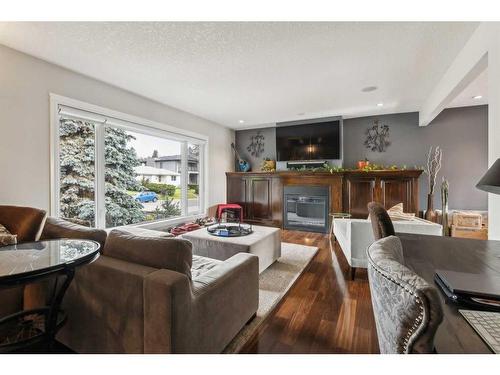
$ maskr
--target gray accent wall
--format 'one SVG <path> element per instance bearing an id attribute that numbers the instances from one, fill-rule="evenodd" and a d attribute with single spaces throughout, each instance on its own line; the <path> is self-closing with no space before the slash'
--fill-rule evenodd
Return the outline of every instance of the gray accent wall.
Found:
<path id="1" fill-rule="evenodd" d="M 355 167 L 358 160 L 366 158 L 377 164 L 405 166 L 411 168 L 424 166 L 426 162 L 426 155 L 430 146 L 440 146 L 443 150 L 443 165 L 437 180 L 437 190 L 435 196 L 435 208 L 440 208 L 441 204 L 439 191 L 442 177 L 446 177 L 450 182 L 449 205 L 451 209 L 468 209 L 487 210 L 487 194 L 475 188 L 477 182 L 487 169 L 488 137 L 488 106 L 478 106 L 446 109 L 427 127 L 418 127 L 418 113 L 416 112 L 357 118 L 345 119 L 343 126 L 343 165 L 350 168 Z M 264 157 L 276 159 L 275 128 L 241 130 L 235 133 L 236 146 L 242 157 L 251 162 L 253 171 L 260 171 L 260 163 Z M 381 123 L 389 125 L 390 129 L 389 139 L 391 144 L 385 153 L 372 152 L 363 145 L 366 130 L 373 125 L 374 119 L 379 119 Z M 260 158 L 251 157 L 246 150 L 252 135 L 256 134 L 259 129 L 265 136 L 265 151 Z M 427 199 L 427 177 L 424 173 L 420 178 L 420 207 L 425 210 Z"/>
<path id="2" fill-rule="evenodd" d="M 399 166 L 405 165 L 409 168 L 426 165 L 426 155 L 430 146 L 440 146 L 443 150 L 443 157 L 442 168 L 438 175 L 434 207 L 441 208 L 440 189 L 442 177 L 448 178 L 450 184 L 449 197 L 449 208 L 454 209 L 468 209 L 487 210 L 487 194 L 475 188 L 475 185 L 487 169 L 488 141 L 487 129 L 488 125 L 488 106 L 483 106 L 466 107 L 446 109 L 431 123 L 425 127 L 418 127 L 418 112 L 348 119 L 344 120 L 344 167 L 354 167 L 357 161 L 366 157 L 372 162 L 378 164 L 390 165 L 395 164 Z M 363 145 L 366 129 L 370 127 L 375 119 L 379 119 L 382 123 L 390 126 L 390 145 L 385 153 L 372 152 Z M 423 210 L 426 206 L 428 189 L 427 182 L 427 177 L 424 173 L 420 178 L 420 206 Z"/>
<path id="3" fill-rule="evenodd" d="M 250 163 L 253 171 L 260 171 L 260 167 L 262 162 L 266 157 L 275 160 L 276 158 L 276 132 L 274 127 L 270 128 L 254 129 L 235 131 L 235 145 L 241 157 Z M 255 157 L 251 155 L 247 148 L 251 141 L 251 137 L 257 134 L 259 130 L 264 137 L 264 151 L 260 157 Z"/>

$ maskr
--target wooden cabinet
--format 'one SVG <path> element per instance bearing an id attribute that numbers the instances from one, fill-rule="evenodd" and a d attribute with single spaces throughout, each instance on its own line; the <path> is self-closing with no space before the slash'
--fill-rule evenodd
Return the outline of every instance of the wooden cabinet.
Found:
<path id="1" fill-rule="evenodd" d="M 351 214 L 355 218 L 366 218 L 368 214 L 367 209 L 367 204 L 372 201 L 376 200 L 376 179 L 369 177 L 352 177 L 347 179 L 346 179 L 343 197 L 344 197 L 344 211 Z"/>
<path id="2" fill-rule="evenodd" d="M 227 182 L 227 199 L 228 203 L 235 203 L 239 204 L 243 207 L 245 220 L 246 222 L 280 227 L 282 222 L 282 187 L 278 176 L 274 174 L 247 174 L 245 175 L 239 174 L 228 175 Z"/>
<path id="3" fill-rule="evenodd" d="M 409 178 L 401 178 L 397 179 L 391 178 L 381 178 L 380 181 L 380 193 L 378 201 L 383 204 L 385 208 L 390 208 L 395 205 L 402 202 L 404 207 L 407 212 L 414 212 L 415 210 L 413 206 L 412 197 L 412 180 Z"/>
<path id="4" fill-rule="evenodd" d="M 399 203 L 403 203 L 405 212 L 412 212 L 418 214 L 419 205 L 418 200 L 418 179 L 423 171 L 417 170 L 410 170 L 406 171 L 378 171 L 370 172 L 350 171 L 334 173 L 297 172 L 251 173 L 227 172 L 227 202 L 240 204 L 244 210 L 245 221 L 249 223 L 281 227 L 283 222 L 283 185 L 306 185 L 317 186 L 321 185 L 330 187 L 330 212 L 348 212 L 355 218 L 364 218 L 368 217 L 367 204 L 372 201 L 380 202 L 385 208 L 389 208 Z"/>
<path id="5" fill-rule="evenodd" d="M 387 209 L 402 202 L 406 213 L 407 212 L 418 214 L 418 177 L 422 171 L 397 171 L 400 173 L 391 175 L 387 172 L 373 172 L 368 176 L 350 175 L 346 176 L 344 187 L 344 207 L 345 211 L 350 213 L 355 218 L 366 218 L 368 215 L 367 204 L 372 201 L 379 202 Z M 420 172 L 416 174 L 413 172 Z"/>

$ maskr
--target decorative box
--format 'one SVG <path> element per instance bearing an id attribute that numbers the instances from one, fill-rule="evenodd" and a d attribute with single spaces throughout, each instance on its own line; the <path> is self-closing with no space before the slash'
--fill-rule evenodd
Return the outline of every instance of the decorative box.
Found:
<path id="1" fill-rule="evenodd" d="M 471 228 L 482 229 L 482 216 L 480 213 L 464 212 L 454 212 L 453 217 L 452 224 L 457 227 L 467 228 Z"/>
<path id="2" fill-rule="evenodd" d="M 464 227 L 460 227 L 453 225 L 451 227 L 451 237 L 467 238 L 472 239 L 476 239 L 487 240 L 488 238 L 488 229 L 486 228 L 478 228 Z"/>

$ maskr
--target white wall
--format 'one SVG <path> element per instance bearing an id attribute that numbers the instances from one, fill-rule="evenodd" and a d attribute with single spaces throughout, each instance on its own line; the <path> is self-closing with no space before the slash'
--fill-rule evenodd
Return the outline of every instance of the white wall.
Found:
<path id="1" fill-rule="evenodd" d="M 430 123 L 434 118 L 474 76 L 487 64 L 488 74 L 488 165 L 491 166 L 500 156 L 500 22 L 483 22 L 476 30 L 435 88 L 420 111 L 420 124 L 424 126 Z M 500 195 L 488 194 L 489 239 L 500 240 Z"/>
<path id="2" fill-rule="evenodd" d="M 220 125 L 190 114 L 131 93 L 102 82 L 98 81 L 0 45 L 0 204 L 12 204 L 33 206 L 49 210 L 50 204 L 50 179 L 49 94 L 53 93 L 169 125 L 203 134 L 209 136 L 209 200 L 209 206 L 225 201 L 226 192 L 225 183 L 225 172 L 233 170 L 233 158 L 230 145 L 234 140 L 234 131 Z"/>
<path id="3" fill-rule="evenodd" d="M 488 163 L 490 167 L 500 156 L 500 27 L 499 27 L 491 33 L 490 37 L 491 41 L 488 53 L 488 99 L 489 103 L 488 124 Z M 500 240 L 500 195 L 490 194 L 488 196 L 489 228 L 488 230 L 490 239 Z"/>

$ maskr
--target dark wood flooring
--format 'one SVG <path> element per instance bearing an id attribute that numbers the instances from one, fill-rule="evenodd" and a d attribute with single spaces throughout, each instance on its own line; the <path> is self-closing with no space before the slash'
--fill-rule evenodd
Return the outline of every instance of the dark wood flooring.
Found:
<path id="1" fill-rule="evenodd" d="M 350 281 L 348 264 L 340 248 L 324 234 L 282 230 L 282 241 L 319 247 L 319 251 L 304 272 L 278 306 L 266 319 L 246 345 L 242 348 L 241 353 L 379 353 L 378 345 L 366 270 L 358 270 L 354 281 Z"/>

